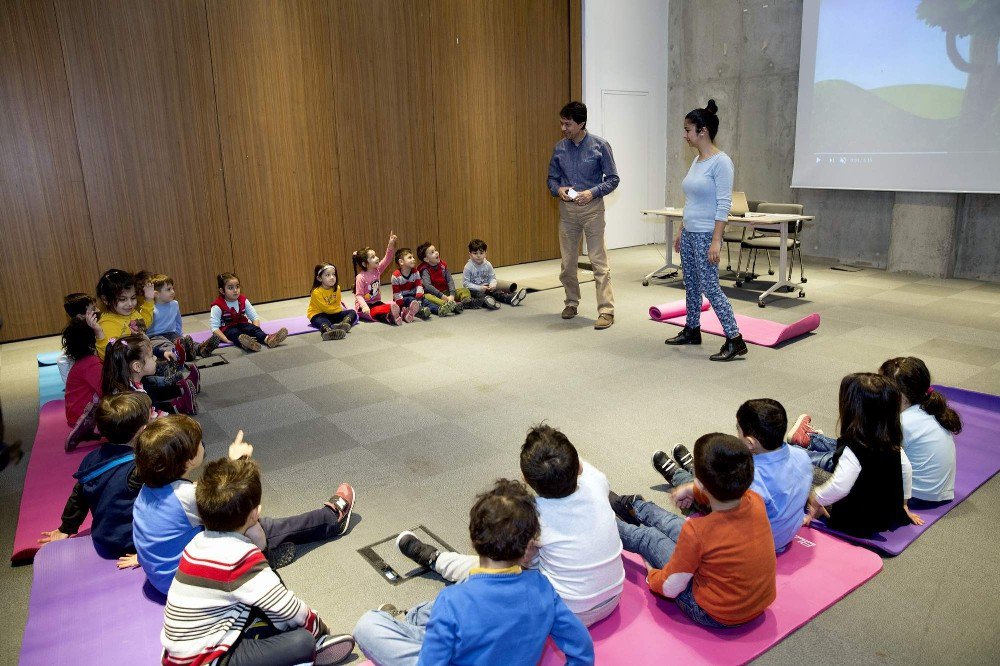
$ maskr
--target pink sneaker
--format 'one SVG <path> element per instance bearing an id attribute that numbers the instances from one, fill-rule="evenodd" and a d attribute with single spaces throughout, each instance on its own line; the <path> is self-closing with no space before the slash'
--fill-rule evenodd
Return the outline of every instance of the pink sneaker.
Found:
<path id="1" fill-rule="evenodd" d="M 786 441 L 791 444 L 805 448 L 809 446 L 810 441 L 809 434 L 812 430 L 810 426 L 811 418 L 808 414 L 802 414 L 796 420 L 793 425 L 786 434 Z"/>
<path id="2" fill-rule="evenodd" d="M 340 535 L 344 534 L 348 530 L 355 500 L 355 492 L 352 486 L 347 483 L 341 483 L 333 496 L 324 504 L 333 510 L 338 516 L 338 522 L 340 526 Z"/>

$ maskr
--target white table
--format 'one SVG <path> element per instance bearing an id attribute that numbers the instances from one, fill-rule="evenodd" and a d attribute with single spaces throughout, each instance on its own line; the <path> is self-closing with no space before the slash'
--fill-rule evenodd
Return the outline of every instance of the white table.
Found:
<path id="1" fill-rule="evenodd" d="M 777 281 L 758 297 L 758 307 L 765 307 L 765 298 L 782 288 L 798 289 L 798 297 L 804 297 L 805 293 L 800 283 L 789 280 L 787 276 L 788 258 L 787 242 L 788 238 L 788 223 L 798 221 L 811 221 L 815 216 L 788 214 L 756 214 L 752 217 L 734 216 L 728 217 L 727 224 L 740 227 L 758 228 L 778 231 L 780 235 L 779 248 L 779 267 Z M 652 277 L 669 278 L 676 277 L 682 266 L 673 263 L 674 220 L 683 218 L 683 208 L 669 208 L 641 210 L 642 214 L 663 217 L 665 222 L 666 264 L 646 275 L 642 282 L 647 287 Z"/>

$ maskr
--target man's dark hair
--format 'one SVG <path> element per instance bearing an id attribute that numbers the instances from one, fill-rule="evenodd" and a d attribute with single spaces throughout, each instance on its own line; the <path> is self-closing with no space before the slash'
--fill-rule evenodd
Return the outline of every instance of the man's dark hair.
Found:
<path id="1" fill-rule="evenodd" d="M 96 305 L 96 299 L 92 296 L 85 293 L 77 292 L 69 294 L 64 297 L 64 309 L 69 317 L 73 318 L 84 315 L 90 305 Z"/>
<path id="2" fill-rule="evenodd" d="M 142 392 L 135 391 L 104 396 L 98 405 L 95 417 L 98 431 L 112 443 L 124 444 L 130 442 L 136 435 L 149 421 L 152 403 L 148 395 Z"/>
<path id="3" fill-rule="evenodd" d="M 560 110 L 559 115 L 562 118 L 569 119 L 578 124 L 585 125 L 587 120 L 587 109 L 586 105 L 578 101 L 571 101 Z"/>
<path id="4" fill-rule="evenodd" d="M 188 462 L 196 457 L 202 441 L 202 428 L 198 422 L 186 415 L 168 415 L 153 420 L 140 434 L 136 448 L 136 465 L 139 476 L 145 485 L 155 488 L 164 486 L 183 477 Z"/>
<path id="5" fill-rule="evenodd" d="M 486 242 L 478 238 L 474 238 L 469 242 L 468 247 L 469 252 L 472 253 L 481 251 L 485 252 L 488 248 Z"/>
<path id="6" fill-rule="evenodd" d="M 518 561 L 523 557 L 530 542 L 536 538 L 541 530 L 534 499 L 523 483 L 499 478 L 491 490 L 478 496 L 470 512 L 470 537 L 474 548 L 479 555 L 497 561 Z"/>
<path id="7" fill-rule="evenodd" d="M 262 488 L 259 465 L 251 459 L 232 460 L 227 457 L 208 463 L 196 487 L 196 502 L 199 515 L 206 530 L 226 532 L 236 531 L 244 525 L 252 511 L 260 505 L 262 494 Z"/>
<path id="8" fill-rule="evenodd" d="M 744 436 L 754 437 L 765 450 L 775 450 L 783 444 L 784 438 L 788 426 L 786 410 L 778 401 L 768 398 L 747 400 L 739 408 L 736 416 L 738 424 Z"/>
<path id="9" fill-rule="evenodd" d="M 701 436 L 694 444 L 694 461 L 695 477 L 710 495 L 720 502 L 725 502 L 741 498 L 753 481 L 754 467 L 753 457 L 744 443 L 734 436 L 720 433 L 712 433 Z"/>
<path id="10" fill-rule="evenodd" d="M 540 424 L 533 427 L 528 432 L 520 454 L 520 468 L 528 484 L 539 496 L 554 499 L 565 497 L 576 491 L 580 464 L 577 450 L 561 431 L 545 424 Z"/>

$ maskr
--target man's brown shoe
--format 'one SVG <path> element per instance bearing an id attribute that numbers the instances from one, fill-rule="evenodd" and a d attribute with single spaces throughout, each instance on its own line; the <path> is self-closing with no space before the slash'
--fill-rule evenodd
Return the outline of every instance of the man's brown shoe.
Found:
<path id="1" fill-rule="evenodd" d="M 562 319 L 571 319 L 577 316 L 578 311 L 576 306 L 566 306 L 561 314 Z"/>
<path id="2" fill-rule="evenodd" d="M 604 313 L 606 314 L 600 314 L 594 326 L 595 330 L 602 330 L 611 327 L 614 321 L 614 315 Z"/>

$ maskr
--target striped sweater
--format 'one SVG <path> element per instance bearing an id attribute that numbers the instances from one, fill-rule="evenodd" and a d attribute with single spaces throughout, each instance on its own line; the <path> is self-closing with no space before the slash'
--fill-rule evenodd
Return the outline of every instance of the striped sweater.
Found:
<path id="1" fill-rule="evenodd" d="M 195 536 L 183 552 L 177 572 L 168 594 L 161 639 L 163 648 L 162 666 L 216 665 L 233 646 L 247 626 L 253 608 L 259 609 L 278 630 L 290 630 L 303 627 L 317 637 L 327 633 L 327 628 L 317 614 L 285 587 L 268 563 L 262 552 L 242 533 L 206 531 Z"/>
<path id="2" fill-rule="evenodd" d="M 420 273 L 413 269 L 408 276 L 403 276 L 401 270 L 397 270 L 392 273 L 392 281 L 393 299 L 401 308 L 404 304 L 404 298 L 408 297 L 419 300 L 423 299 L 424 293 L 424 289 Z"/>

